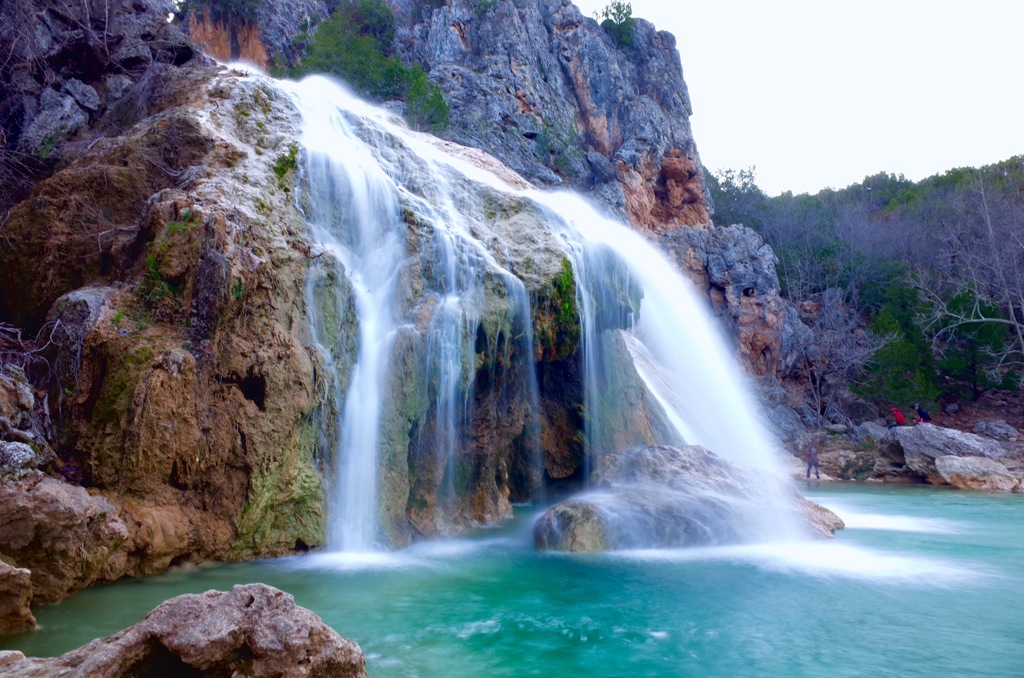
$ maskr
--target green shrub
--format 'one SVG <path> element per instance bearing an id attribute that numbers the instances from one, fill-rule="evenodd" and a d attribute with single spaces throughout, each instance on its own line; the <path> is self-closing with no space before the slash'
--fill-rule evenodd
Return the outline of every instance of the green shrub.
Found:
<path id="1" fill-rule="evenodd" d="M 573 163 L 582 157 L 582 153 L 577 145 L 575 131 L 570 125 L 564 124 L 555 125 L 543 120 L 543 128 L 534 139 L 536 152 L 545 164 L 559 174 L 565 176 L 571 171 Z"/>
<path id="2" fill-rule="evenodd" d="M 411 127 L 418 130 L 440 133 L 448 128 L 450 111 L 439 86 L 429 81 L 423 68 L 417 64 L 412 70 L 412 79 L 406 99 L 407 107 L 407 120 Z"/>
<path id="3" fill-rule="evenodd" d="M 601 26 L 618 45 L 630 48 L 634 46 L 634 37 L 635 21 L 632 16 L 632 10 L 631 3 L 614 0 L 600 12 L 598 18 L 603 19 Z"/>
<path id="4" fill-rule="evenodd" d="M 290 74 L 294 77 L 315 73 L 333 75 L 345 81 L 358 93 L 373 100 L 405 99 L 408 109 L 408 122 L 413 128 L 439 133 L 447 129 L 449 122 L 449 108 L 439 87 L 427 79 L 425 70 L 419 64 L 409 69 L 390 53 L 394 36 L 394 17 L 389 7 L 380 0 L 348 0 L 331 17 L 320 24 L 309 43 L 306 57 Z"/>
<path id="5" fill-rule="evenodd" d="M 477 17 L 481 17 L 488 13 L 497 4 L 498 0 L 481 0 L 475 5 L 474 12 Z"/>

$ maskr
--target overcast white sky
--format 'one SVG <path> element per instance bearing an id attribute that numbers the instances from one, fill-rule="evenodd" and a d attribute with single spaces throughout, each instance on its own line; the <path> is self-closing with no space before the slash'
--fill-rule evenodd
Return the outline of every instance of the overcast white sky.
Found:
<path id="1" fill-rule="evenodd" d="M 984 165 L 1024 153 L 1024 0 L 701 0 L 632 0 L 633 14 L 675 35 L 694 112 L 691 122 L 702 161 L 710 170 L 756 166 L 757 184 L 771 195 L 787 190 L 812 193 L 826 187 L 842 188 L 883 170 L 917 180 L 956 167 Z M 573 0 L 586 16 L 609 4 L 609 0 Z"/>

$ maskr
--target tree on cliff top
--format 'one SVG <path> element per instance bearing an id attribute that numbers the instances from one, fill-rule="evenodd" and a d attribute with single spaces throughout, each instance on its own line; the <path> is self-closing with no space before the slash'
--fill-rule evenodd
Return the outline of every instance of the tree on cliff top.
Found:
<path id="1" fill-rule="evenodd" d="M 632 10 L 631 3 L 614 0 L 599 13 L 595 17 L 601 20 L 601 27 L 621 46 L 634 47 L 634 35 L 635 21 L 632 16 Z"/>

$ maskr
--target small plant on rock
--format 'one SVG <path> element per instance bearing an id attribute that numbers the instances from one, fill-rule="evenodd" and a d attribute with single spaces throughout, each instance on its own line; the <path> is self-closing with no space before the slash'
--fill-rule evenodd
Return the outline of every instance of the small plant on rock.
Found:
<path id="1" fill-rule="evenodd" d="M 618 45 L 630 48 L 634 46 L 634 35 L 635 21 L 632 16 L 632 10 L 631 3 L 614 0 L 595 17 L 601 20 L 601 26 Z"/>

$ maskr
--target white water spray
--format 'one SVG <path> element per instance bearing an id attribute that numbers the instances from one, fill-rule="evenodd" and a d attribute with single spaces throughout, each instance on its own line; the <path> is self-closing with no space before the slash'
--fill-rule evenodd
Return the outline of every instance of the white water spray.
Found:
<path id="1" fill-rule="evenodd" d="M 476 332 L 486 314 L 485 278 L 499 281 L 509 299 L 507 325 L 529 325 L 529 305 L 523 284 L 499 263 L 501 239 L 488 232 L 475 185 L 539 205 L 549 216 L 547 227 L 560 238 L 574 267 L 582 319 L 588 457 L 604 452 L 617 431 L 607 432 L 595 390 L 606 386 L 609 356 L 601 348 L 611 332 L 619 332 L 637 371 L 672 427 L 662 441 L 700 444 L 734 463 L 781 474 L 772 438 L 757 417 L 757 408 L 710 317 L 683 277 L 654 246 L 628 227 L 606 219 L 580 197 L 565 193 L 553 194 L 517 187 L 390 121 L 388 114 L 359 101 L 328 79 L 316 77 L 284 85 L 303 114 L 303 143 L 306 148 L 311 232 L 340 274 L 350 280 L 360 336 L 347 391 L 339 395 L 337 473 L 331 485 L 330 548 L 366 551 L 379 541 L 377 482 L 382 411 L 396 331 L 412 321 L 403 317 L 397 280 L 406 257 L 402 209 L 411 207 L 418 220 L 431 226 L 422 248 L 424 293 L 436 298 L 425 335 L 427 377 L 433 396 L 435 474 L 446 481 L 437 487 L 439 510 L 454 511 L 459 489 L 453 486 L 472 413 Z M 326 318 L 312 317 L 317 338 L 327 347 L 332 329 L 323 327 Z M 640 305 L 634 310 L 621 297 L 635 295 Z M 531 373 L 531 400 L 537 402 Z"/>
<path id="2" fill-rule="evenodd" d="M 383 393 L 398 316 L 395 279 L 404 255 L 404 226 L 400 218 L 396 188 L 373 149 L 360 139 L 344 111 L 353 109 L 368 117 L 378 113 L 327 79 L 311 79 L 300 83 L 282 83 L 303 115 L 302 142 L 307 151 L 306 168 L 309 202 L 308 222 L 314 239 L 328 256 L 320 265 L 350 281 L 358 324 L 357 356 L 352 366 L 347 393 L 336 393 L 334 403 L 342 403 L 336 424 L 340 450 L 329 489 L 339 500 L 333 508 L 336 514 L 329 523 L 328 548 L 355 551 L 371 549 L 377 540 L 377 453 Z M 324 323 L 339 323 L 337 308 L 345 303 L 336 297 L 334 318 L 310 318 L 321 345 L 333 344 L 328 338 L 345 330 Z M 335 368 L 332 352 L 328 350 L 328 368 Z M 319 304 L 311 302 L 308 307 L 315 310 Z"/>
<path id="3" fill-rule="evenodd" d="M 592 206 L 576 195 L 565 193 L 532 193 L 531 197 L 551 210 L 556 219 L 564 223 L 587 251 L 599 250 L 605 259 L 619 262 L 640 287 L 643 295 L 637 320 L 624 338 L 638 372 L 664 409 L 666 415 L 685 442 L 700 445 L 741 466 L 764 469 L 780 476 L 784 475 L 773 438 L 758 416 L 758 408 L 745 385 L 742 373 L 726 349 L 729 344 L 687 280 L 659 250 L 638 233 L 600 215 Z M 608 283 L 582 265 L 577 271 L 580 287 L 601 291 Z"/>

